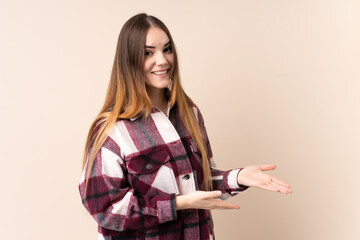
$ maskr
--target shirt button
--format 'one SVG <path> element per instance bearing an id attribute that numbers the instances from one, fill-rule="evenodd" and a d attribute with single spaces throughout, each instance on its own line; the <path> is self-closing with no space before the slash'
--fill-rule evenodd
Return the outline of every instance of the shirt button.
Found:
<path id="1" fill-rule="evenodd" d="M 190 179 L 190 175 L 189 174 L 185 174 L 187 175 L 183 176 L 183 179 L 188 180 Z"/>
<path id="2" fill-rule="evenodd" d="M 147 164 L 146 167 L 146 169 L 151 170 L 153 166 L 151 164 Z"/>

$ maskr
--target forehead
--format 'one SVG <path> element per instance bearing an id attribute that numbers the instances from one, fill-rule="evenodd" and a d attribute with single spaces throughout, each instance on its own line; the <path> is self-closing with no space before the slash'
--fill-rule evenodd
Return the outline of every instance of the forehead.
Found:
<path id="1" fill-rule="evenodd" d="M 146 37 L 146 45 L 149 46 L 163 46 L 170 41 L 166 33 L 161 29 L 157 27 L 150 27 L 148 31 Z"/>

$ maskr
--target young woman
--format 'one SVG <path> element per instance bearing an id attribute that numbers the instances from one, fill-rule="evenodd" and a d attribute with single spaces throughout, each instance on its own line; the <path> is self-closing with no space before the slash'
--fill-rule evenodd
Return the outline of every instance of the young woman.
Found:
<path id="1" fill-rule="evenodd" d="M 186 94 L 181 86 L 175 44 L 166 26 L 157 18 L 143 14 L 139 14 L 127 20 L 120 33 L 110 81 L 104 105 L 90 129 L 86 144 L 83 165 L 83 173 L 79 188 L 83 204 L 98 223 L 99 239 L 192 239 L 214 239 L 213 224 L 210 209 L 236 209 L 240 207 L 222 200 L 241 192 L 251 186 L 286 194 L 292 192 L 289 185 L 263 172 L 274 169 L 275 165 L 252 166 L 226 171 L 221 171 L 215 168 L 212 153 L 203 118 L 198 108 Z"/>

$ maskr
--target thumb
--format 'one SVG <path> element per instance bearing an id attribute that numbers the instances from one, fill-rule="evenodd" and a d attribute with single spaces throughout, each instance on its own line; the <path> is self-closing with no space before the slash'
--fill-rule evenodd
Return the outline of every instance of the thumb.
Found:
<path id="1" fill-rule="evenodd" d="M 276 165 L 272 164 L 270 165 L 261 165 L 260 168 L 262 171 L 274 170 L 276 167 Z"/>
<path id="2" fill-rule="evenodd" d="M 222 192 L 218 190 L 216 191 L 212 191 L 208 192 L 208 194 L 207 198 L 216 198 L 221 196 Z"/>

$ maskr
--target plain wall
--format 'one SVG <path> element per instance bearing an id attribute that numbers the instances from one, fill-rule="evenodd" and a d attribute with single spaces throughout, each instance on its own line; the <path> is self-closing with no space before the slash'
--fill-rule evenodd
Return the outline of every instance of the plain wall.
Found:
<path id="1" fill-rule="evenodd" d="M 103 103 L 113 61 L 118 34 L 125 21 L 138 12 L 146 12 L 163 20 L 172 33 L 179 55 L 180 67 L 184 88 L 202 110 L 218 168 L 227 169 L 255 164 L 274 163 L 279 167 L 272 174 L 291 184 L 294 194 L 284 195 L 252 188 L 229 200 L 242 206 L 238 211 L 213 211 L 216 239 L 279 240 L 302 240 L 306 239 L 347 240 L 360 239 L 360 190 L 359 186 L 360 150 L 360 2 L 356 0 L 328 1 L 314 0 L 296 1 L 240 0 L 218 1 L 157 1 L 31 0 L 0 0 L 0 98 L 1 122 L 0 147 L 1 157 L 0 240 L 17 239 L 97 239 L 97 225 L 83 207 L 78 193 L 83 149 L 88 129 Z"/>

